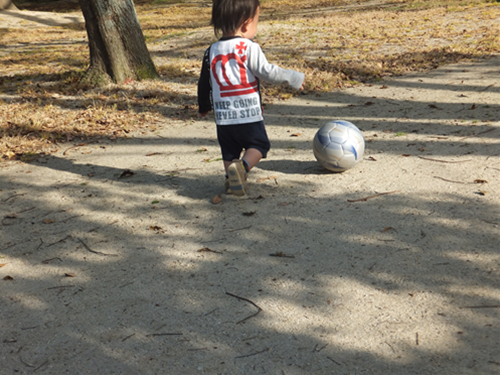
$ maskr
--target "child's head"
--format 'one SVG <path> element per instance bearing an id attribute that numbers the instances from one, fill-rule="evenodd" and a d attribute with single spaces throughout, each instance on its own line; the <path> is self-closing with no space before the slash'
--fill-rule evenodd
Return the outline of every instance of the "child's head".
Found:
<path id="1" fill-rule="evenodd" d="M 211 24 L 214 28 L 215 34 L 218 35 L 221 31 L 224 36 L 234 35 L 238 29 L 247 22 L 253 20 L 258 13 L 260 6 L 259 0 L 213 0 L 213 4 Z"/>

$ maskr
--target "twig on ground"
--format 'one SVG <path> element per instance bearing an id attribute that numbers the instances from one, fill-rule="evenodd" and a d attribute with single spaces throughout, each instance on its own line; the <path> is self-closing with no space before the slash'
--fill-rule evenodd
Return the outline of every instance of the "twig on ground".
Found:
<path id="1" fill-rule="evenodd" d="M 234 358 L 236 359 L 241 358 L 245 358 L 253 356 L 260 354 L 261 354 L 270 350 L 270 348 L 265 348 L 264 350 L 250 354 L 246 355 L 238 356 Z"/>
<path id="2" fill-rule="evenodd" d="M 40 239 L 40 243 L 36 249 L 34 250 L 37 251 L 38 251 L 41 246 L 43 245 L 43 241 L 41 237 Z"/>
<path id="3" fill-rule="evenodd" d="M 15 194 L 9 197 L 2 201 L 5 202 L 6 202 L 12 198 L 20 196 L 23 196 L 27 194 L 28 193 L 23 193 L 19 194 Z"/>
<path id="4" fill-rule="evenodd" d="M 468 309 L 485 308 L 500 308 L 500 305 L 480 305 L 478 306 L 461 306 L 460 309 Z"/>
<path id="5" fill-rule="evenodd" d="M 34 371 L 35 372 L 48 363 L 48 360 L 46 361 L 36 368 Z"/>
<path id="6" fill-rule="evenodd" d="M 490 132 L 496 129 L 494 128 L 490 128 L 490 129 L 480 132 L 476 134 L 474 134 L 460 138 L 460 140 L 462 140 L 468 138 L 473 137 L 486 133 Z"/>
<path id="7" fill-rule="evenodd" d="M 154 333 L 146 335 L 146 337 L 150 337 L 167 336 L 181 336 L 184 334 L 180 333 Z"/>
<path id="8" fill-rule="evenodd" d="M 247 302 L 251 304 L 257 308 L 258 310 L 257 312 L 249 316 L 244 319 L 237 322 L 236 324 L 238 324 L 242 323 L 259 314 L 263 309 L 257 305 L 252 301 L 243 297 L 238 296 L 228 292 L 226 292 L 226 294 L 233 297 Z"/>
<path id="9" fill-rule="evenodd" d="M 72 219 L 79 217 L 84 216 L 83 214 L 79 215 L 78 215 L 70 217 L 59 222 L 64 223 Z"/>
<path id="10" fill-rule="evenodd" d="M 72 237 L 73 236 L 69 235 L 64 238 L 58 241 L 48 245 L 45 247 L 50 247 L 61 242 L 65 241 L 67 239 Z"/>
<path id="11" fill-rule="evenodd" d="M 199 252 L 210 252 L 219 254 L 223 254 L 223 252 L 218 251 L 210 249 L 211 248 L 205 247 L 203 248 L 202 248 L 196 251 Z"/>
<path id="12" fill-rule="evenodd" d="M 496 84 L 491 84 L 487 86 L 479 91 L 479 92 L 483 92 L 494 86 Z"/>
<path id="13" fill-rule="evenodd" d="M 58 257 L 53 258 L 47 259 L 41 262 L 43 264 L 49 264 L 53 261 L 56 260 L 60 260 L 58 261 L 62 262 L 62 259 Z"/>
<path id="14" fill-rule="evenodd" d="M 313 353 L 322 351 L 322 350 L 328 346 L 328 344 L 326 344 L 318 349 L 317 348 L 319 344 L 316 344 L 316 345 L 313 350 L 312 353 L 313 351 Z"/>
<path id="15" fill-rule="evenodd" d="M 464 184 L 468 184 L 467 182 L 463 182 L 459 181 L 451 180 L 438 176 L 432 176 L 435 178 L 440 179 L 444 181 L 455 183 Z"/>
<path id="16" fill-rule="evenodd" d="M 122 342 L 123 342 L 132 337 L 136 334 L 134 333 L 128 336 L 123 339 L 122 338 Z"/>
<path id="17" fill-rule="evenodd" d="M 82 144 L 78 144 L 68 148 L 63 152 L 63 156 L 66 156 L 66 153 L 70 150 L 75 148 L 80 147 L 87 145 L 86 143 L 80 143 Z"/>
<path id="18" fill-rule="evenodd" d="M 325 357 L 328 359 L 338 365 L 341 366 L 341 364 L 330 357 Z"/>
<path id="19" fill-rule="evenodd" d="M 268 255 L 270 256 L 277 257 L 290 258 L 294 258 L 296 257 L 292 255 L 288 255 L 282 252 L 278 252 L 274 253 Z"/>
<path id="20" fill-rule="evenodd" d="M 346 201 L 351 202 L 355 202 L 366 201 L 369 199 L 374 198 L 380 196 L 391 194 L 398 192 L 400 192 L 400 190 L 397 190 L 395 191 L 380 193 L 363 198 L 353 200 L 349 199 Z"/>
<path id="21" fill-rule="evenodd" d="M 80 238 L 77 238 L 78 240 L 85 248 L 87 250 L 90 252 L 100 255 L 109 256 L 118 256 L 118 254 L 110 254 L 104 253 L 90 249 Z"/>
<path id="22" fill-rule="evenodd" d="M 233 229 L 228 229 L 228 232 L 232 232 L 242 230 L 249 229 L 252 227 L 250 226 L 246 227 L 245 227 Z"/>
<path id="23" fill-rule="evenodd" d="M 418 158 L 426 160 L 438 162 L 445 163 L 459 163 L 471 161 L 472 159 L 463 160 L 459 161 L 451 161 L 436 159 L 426 157 L 422 156 L 418 156 Z"/>

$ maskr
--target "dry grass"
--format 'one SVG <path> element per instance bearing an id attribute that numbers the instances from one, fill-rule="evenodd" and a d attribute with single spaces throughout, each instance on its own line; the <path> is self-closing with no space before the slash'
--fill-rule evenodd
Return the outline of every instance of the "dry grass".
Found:
<path id="1" fill-rule="evenodd" d="M 209 2 L 163 1 L 153 5 L 149 2 L 135 3 L 147 43 L 162 79 L 158 81 L 135 82 L 122 86 L 112 86 L 97 89 L 80 85 L 79 79 L 89 63 L 84 25 L 30 29 L 0 29 L 3 47 L 0 57 L 0 153 L 3 159 L 20 159 L 28 161 L 41 153 L 49 153 L 60 148 L 63 142 L 103 137 L 126 137 L 130 131 L 140 129 L 144 132 L 155 131 L 157 126 L 165 126 L 167 119 L 189 119 L 196 116 L 196 86 L 203 52 L 214 39 L 212 30 L 207 26 L 210 16 Z M 431 69 L 440 65 L 466 59 L 486 57 L 500 49 L 500 5 L 496 1 L 480 0 L 380 0 L 378 4 L 371 0 L 263 0 L 262 18 L 256 40 L 261 44 L 269 60 L 284 67 L 306 71 L 306 90 L 320 92 L 417 70 Z M 264 85 L 265 101 L 285 99 L 294 94 L 286 88 Z M 37 9 L 47 10 L 51 3 L 37 3 Z"/>

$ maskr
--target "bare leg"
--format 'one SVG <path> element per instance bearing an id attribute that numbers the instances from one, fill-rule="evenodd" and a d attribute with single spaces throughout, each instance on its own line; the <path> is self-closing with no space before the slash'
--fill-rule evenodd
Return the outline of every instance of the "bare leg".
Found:
<path id="1" fill-rule="evenodd" d="M 261 152 L 258 150 L 253 148 L 249 148 L 251 149 L 246 150 L 243 155 L 243 159 L 249 164 L 251 170 L 260 160 L 261 160 L 262 156 Z M 232 161 L 224 161 L 224 168 L 227 175 L 228 172 L 228 168 Z"/>
<path id="2" fill-rule="evenodd" d="M 262 154 L 259 150 L 252 148 L 250 148 L 245 151 L 243 158 L 248 164 L 251 170 L 259 161 L 260 161 L 263 155 Z"/>

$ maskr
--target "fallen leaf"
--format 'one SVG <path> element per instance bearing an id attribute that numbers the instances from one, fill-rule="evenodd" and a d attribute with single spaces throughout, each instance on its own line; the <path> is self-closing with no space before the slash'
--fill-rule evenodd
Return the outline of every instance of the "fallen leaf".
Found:
<path id="1" fill-rule="evenodd" d="M 392 230 L 396 231 L 395 228 L 391 227 L 387 227 L 383 229 L 382 232 L 384 233 L 390 230 Z"/>
<path id="2" fill-rule="evenodd" d="M 1 268 L 7 265 L 7 263 L 2 263 L 4 264 L 0 264 L 0 268 Z"/>
<path id="3" fill-rule="evenodd" d="M 162 230 L 162 227 L 156 226 L 151 226 L 150 225 L 149 230 L 153 230 L 157 231 Z"/>
<path id="4" fill-rule="evenodd" d="M 205 248 L 202 248 L 196 251 L 199 252 L 211 252 L 215 253 L 222 254 L 222 252 L 213 250 L 207 247 L 203 247 Z"/>
<path id="5" fill-rule="evenodd" d="M 50 224 L 55 222 L 55 219 L 45 219 L 42 221 L 46 224 Z"/>
<path id="6" fill-rule="evenodd" d="M 297 137 L 301 135 L 301 133 L 295 133 L 291 134 L 291 137 Z"/>
<path id="7" fill-rule="evenodd" d="M 437 106 L 433 104 L 429 104 L 429 107 L 434 109 L 443 110 L 443 108 L 437 107 Z"/>
<path id="8" fill-rule="evenodd" d="M 383 85 L 379 88 L 382 89 L 386 89 L 389 87 L 387 85 Z"/>
<path id="9" fill-rule="evenodd" d="M 268 180 L 275 179 L 276 181 L 277 177 L 278 176 L 268 176 L 270 177 L 266 177 L 260 178 L 258 179 L 257 182 L 258 183 Z"/>
<path id="10" fill-rule="evenodd" d="M 253 216 L 256 212 L 257 211 L 252 211 L 250 212 L 243 212 L 242 214 L 245 216 Z"/>
<path id="11" fill-rule="evenodd" d="M 475 110 L 476 109 L 476 105 L 474 104 L 468 109 L 471 110 Z"/>
<path id="12" fill-rule="evenodd" d="M 412 155 L 410 154 L 402 154 L 403 157 L 409 157 Z"/>
<path id="13" fill-rule="evenodd" d="M 479 190 L 477 193 L 478 194 L 484 196 L 489 193 L 486 191 Z"/>
<path id="14" fill-rule="evenodd" d="M 488 182 L 488 181 L 483 179 L 476 179 L 472 182 L 479 184 L 489 183 Z"/>
<path id="15" fill-rule="evenodd" d="M 363 104 L 366 106 L 370 106 L 376 104 L 374 102 L 370 101 L 366 102 Z"/>
<path id="16" fill-rule="evenodd" d="M 377 159 L 372 156 L 370 156 L 369 155 L 368 160 L 377 161 Z"/>
<path id="17" fill-rule="evenodd" d="M 65 276 L 68 277 L 76 277 L 76 274 L 74 273 L 65 273 Z"/>
<path id="18" fill-rule="evenodd" d="M 126 177 L 133 176 L 135 173 L 130 170 L 126 170 L 124 171 L 123 171 L 119 177 L 120 178 L 122 178 Z"/>
<path id="19" fill-rule="evenodd" d="M 12 277 L 8 275 L 4 277 L 3 280 L 10 281 L 10 280 L 14 280 L 13 277 Z"/>
<path id="20" fill-rule="evenodd" d="M 215 204 L 219 204 L 222 203 L 222 199 L 221 195 L 219 195 L 215 196 L 212 200 L 212 202 L 215 206 Z"/>

